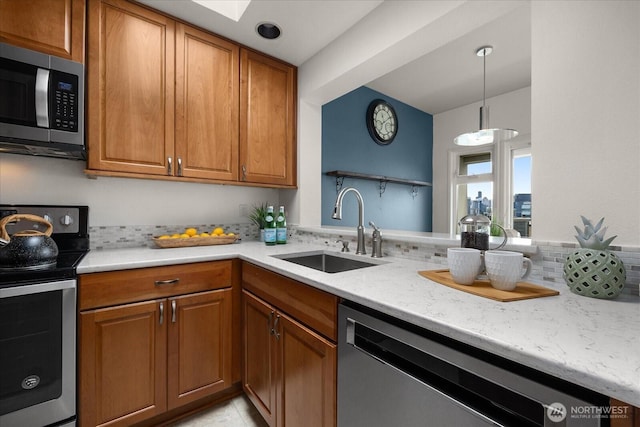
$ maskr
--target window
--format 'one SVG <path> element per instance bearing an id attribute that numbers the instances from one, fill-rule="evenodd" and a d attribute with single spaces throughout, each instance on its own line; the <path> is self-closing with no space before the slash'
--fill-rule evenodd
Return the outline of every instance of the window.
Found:
<path id="1" fill-rule="evenodd" d="M 529 141 L 509 141 L 496 145 L 476 147 L 461 147 L 450 152 L 451 187 L 450 228 L 451 232 L 458 234 L 458 221 L 467 214 L 481 213 L 507 229 L 515 229 L 523 237 L 531 237 L 531 150 Z"/>
<path id="2" fill-rule="evenodd" d="M 511 168 L 509 176 L 511 180 L 511 190 L 509 193 L 513 201 L 512 205 L 511 216 L 508 221 L 512 228 L 519 232 L 522 237 L 531 237 L 531 151 L 530 146 L 522 148 L 514 147 L 510 150 Z"/>

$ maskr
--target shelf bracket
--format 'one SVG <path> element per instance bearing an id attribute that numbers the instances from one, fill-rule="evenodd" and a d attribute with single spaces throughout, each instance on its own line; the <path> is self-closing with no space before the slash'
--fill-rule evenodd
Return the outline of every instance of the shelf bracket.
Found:
<path id="1" fill-rule="evenodd" d="M 379 197 L 382 197 L 382 194 L 385 192 L 386 188 L 387 181 L 381 180 L 379 182 Z"/>
<path id="2" fill-rule="evenodd" d="M 418 187 L 416 185 L 412 185 L 411 195 L 414 200 L 416 198 L 418 194 Z"/>
<path id="3" fill-rule="evenodd" d="M 341 190 L 343 186 L 344 178 L 346 177 L 342 176 L 336 176 L 336 194 L 338 194 Z"/>

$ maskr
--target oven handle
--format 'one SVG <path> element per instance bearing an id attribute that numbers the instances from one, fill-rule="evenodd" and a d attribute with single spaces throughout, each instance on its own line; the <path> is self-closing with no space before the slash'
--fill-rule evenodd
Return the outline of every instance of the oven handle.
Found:
<path id="1" fill-rule="evenodd" d="M 0 298 L 6 298 L 33 294 L 45 292 L 76 288 L 76 280 L 74 279 L 59 281 L 18 286 L 6 288 L 0 288 Z"/>

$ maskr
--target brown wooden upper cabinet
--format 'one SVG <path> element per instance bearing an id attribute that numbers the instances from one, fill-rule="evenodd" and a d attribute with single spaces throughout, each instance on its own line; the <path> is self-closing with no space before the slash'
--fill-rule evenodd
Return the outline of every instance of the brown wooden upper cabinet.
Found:
<path id="1" fill-rule="evenodd" d="M 238 90 L 239 46 L 182 24 L 177 24 L 176 45 L 176 157 L 182 163 L 180 176 L 227 180 L 232 181 L 238 178 Z"/>
<path id="2" fill-rule="evenodd" d="M 295 84 L 296 68 L 256 53 L 241 49 L 239 45 L 177 21 L 163 14 L 125 0 L 89 0 L 88 31 L 88 127 L 87 138 L 89 155 L 87 173 L 94 174 L 207 182 L 241 183 L 281 187 L 295 187 Z"/>
<path id="3" fill-rule="evenodd" d="M 252 51 L 242 49 L 241 54 L 240 155 L 241 181 L 294 186 L 296 182 L 296 145 L 295 140 L 296 118 L 295 104 L 296 94 L 296 72 L 295 68 Z"/>
<path id="4" fill-rule="evenodd" d="M 90 0 L 88 21 L 87 114 L 88 169 L 156 175 L 167 175 L 168 159 L 174 157 L 174 89 L 175 21 L 123 0 Z"/>
<path id="5" fill-rule="evenodd" d="M 0 42 L 2 42 L 84 63 L 85 15 L 85 0 L 0 0 Z"/>

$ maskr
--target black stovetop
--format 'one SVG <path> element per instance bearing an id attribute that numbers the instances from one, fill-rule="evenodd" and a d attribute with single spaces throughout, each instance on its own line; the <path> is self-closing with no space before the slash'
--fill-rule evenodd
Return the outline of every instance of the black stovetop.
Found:
<path id="1" fill-rule="evenodd" d="M 56 232 L 56 229 L 65 229 L 56 222 L 54 226 L 54 231 L 51 236 L 56 243 L 59 251 L 55 265 L 48 266 L 43 268 L 13 269 L 9 267 L 0 269 L 0 288 L 50 282 L 76 278 L 76 269 L 84 256 L 89 250 L 88 219 L 88 206 L 74 206 L 68 207 L 53 205 L 0 205 L 0 215 L 15 213 L 16 209 L 20 213 L 30 213 L 39 214 L 60 209 L 70 208 L 70 212 L 73 212 L 75 225 L 71 231 Z"/>
<path id="2" fill-rule="evenodd" d="M 89 251 L 70 251 L 68 252 L 60 252 L 57 257 L 56 264 L 52 266 L 38 269 L 8 270 L 4 270 L 0 269 L 0 288 L 49 282 L 68 279 L 72 279 L 76 277 L 76 269 L 83 257 Z"/>

